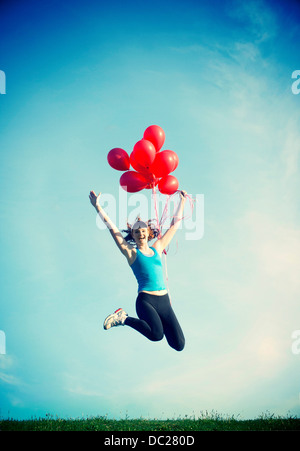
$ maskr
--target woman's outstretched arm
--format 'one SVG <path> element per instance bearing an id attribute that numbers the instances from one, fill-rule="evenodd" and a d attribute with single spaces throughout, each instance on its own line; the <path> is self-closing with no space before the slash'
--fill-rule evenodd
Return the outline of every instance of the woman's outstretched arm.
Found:
<path id="1" fill-rule="evenodd" d="M 181 190 L 180 193 L 181 198 L 180 201 L 177 211 L 173 217 L 169 229 L 165 232 L 163 236 L 155 242 L 153 246 L 155 247 L 158 252 L 162 253 L 164 249 L 168 246 L 175 234 L 179 226 L 180 222 L 182 218 L 184 207 L 186 200 L 186 191 Z"/>
<path id="2" fill-rule="evenodd" d="M 126 241 L 117 227 L 112 221 L 104 210 L 100 204 L 100 200 L 101 192 L 97 196 L 94 191 L 90 191 L 89 198 L 91 203 L 94 207 L 98 214 L 109 230 L 113 238 L 121 252 L 125 255 L 128 260 L 131 257 L 132 251 L 134 248 Z"/>

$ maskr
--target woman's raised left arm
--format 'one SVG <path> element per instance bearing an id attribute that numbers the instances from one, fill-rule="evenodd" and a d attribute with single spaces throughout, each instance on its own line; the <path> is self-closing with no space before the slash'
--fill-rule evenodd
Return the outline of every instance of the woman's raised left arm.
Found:
<path id="1" fill-rule="evenodd" d="M 153 245 L 158 252 L 162 253 L 164 249 L 168 246 L 175 234 L 179 226 L 180 222 L 182 218 L 184 207 L 186 200 L 186 196 L 187 192 L 182 190 L 181 189 L 180 194 L 181 197 L 180 202 L 177 211 L 173 217 L 169 228 L 164 234 L 163 236 L 156 241 Z"/>

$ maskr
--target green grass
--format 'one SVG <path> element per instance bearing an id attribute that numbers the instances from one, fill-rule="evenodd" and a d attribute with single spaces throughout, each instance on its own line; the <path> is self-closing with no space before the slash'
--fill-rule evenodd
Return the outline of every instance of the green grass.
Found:
<path id="1" fill-rule="evenodd" d="M 18 421 L 12 419 L 0 420 L 0 431 L 104 431 L 108 432 L 125 431 L 195 431 L 295 431 L 300 430 L 300 418 L 288 417 L 284 418 L 271 415 L 263 415 L 257 419 L 249 420 L 242 420 L 231 417 L 224 417 L 218 414 L 207 414 L 197 418 L 183 418 L 162 420 L 136 419 L 131 419 L 127 418 L 118 420 L 112 419 L 105 417 L 95 417 L 76 419 L 64 419 L 48 415 L 44 418 Z"/>

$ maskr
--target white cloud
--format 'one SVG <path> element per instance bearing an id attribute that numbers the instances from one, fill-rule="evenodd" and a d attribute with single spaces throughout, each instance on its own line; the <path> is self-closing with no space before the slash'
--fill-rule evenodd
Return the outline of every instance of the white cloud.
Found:
<path id="1" fill-rule="evenodd" d="M 8 385 L 16 386 L 23 385 L 23 384 L 19 377 L 15 376 L 12 372 L 13 368 L 15 365 L 15 360 L 12 356 L 8 355 L 0 355 L 0 383 L 2 383 Z"/>
<path id="2" fill-rule="evenodd" d="M 285 181 L 296 174 L 298 170 L 299 166 L 300 141 L 299 127 L 297 123 L 297 120 L 293 118 L 288 123 L 286 127 L 286 136 L 283 147 L 282 154 L 282 159 L 284 171 Z"/>
<path id="3" fill-rule="evenodd" d="M 5 372 L 0 372 L 0 381 L 5 384 L 12 385 L 19 385 L 19 379 L 13 375 L 4 373 Z"/>
<path id="4" fill-rule="evenodd" d="M 300 271 L 300 229 L 293 228 L 289 225 L 283 222 L 279 223 L 277 219 L 257 211 L 248 211 L 240 221 L 240 224 L 247 238 L 247 245 L 248 251 L 255 254 L 259 271 L 269 276 L 283 279 L 285 284 L 294 289 L 300 288 L 300 281 L 299 277 Z"/>

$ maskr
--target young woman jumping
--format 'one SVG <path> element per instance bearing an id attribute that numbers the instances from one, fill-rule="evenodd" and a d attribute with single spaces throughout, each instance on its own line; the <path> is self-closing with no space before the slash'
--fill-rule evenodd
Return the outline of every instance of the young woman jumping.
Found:
<path id="1" fill-rule="evenodd" d="M 130 317 L 121 307 L 105 319 L 104 326 L 105 331 L 115 326 L 125 325 L 134 329 L 152 341 L 160 341 L 165 336 L 170 346 L 178 351 L 183 351 L 185 340 L 182 330 L 171 306 L 170 300 L 164 282 L 161 258 L 162 253 L 172 240 L 182 218 L 183 210 L 186 199 L 186 191 L 180 191 L 180 202 L 177 212 L 173 218 L 168 230 L 149 247 L 148 242 L 157 236 L 158 231 L 151 227 L 151 221 L 145 222 L 138 220 L 127 230 L 128 235 L 124 238 L 118 229 L 105 212 L 100 205 L 101 192 L 98 196 L 92 190 L 89 195 L 90 201 L 109 230 L 118 247 L 126 258 L 138 282 L 138 295 L 136 301 L 136 310 L 138 318 Z"/>

